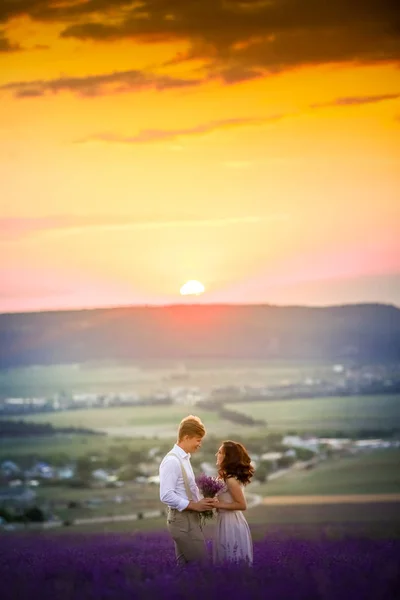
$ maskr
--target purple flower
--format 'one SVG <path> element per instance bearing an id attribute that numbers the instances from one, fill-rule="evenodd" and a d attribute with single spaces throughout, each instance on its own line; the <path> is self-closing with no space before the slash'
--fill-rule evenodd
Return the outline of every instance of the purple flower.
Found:
<path id="1" fill-rule="evenodd" d="M 2 600 L 32 600 L 35 596 L 45 600 L 125 600 L 162 598 L 166 600 L 173 600 L 192 597 L 194 588 L 197 596 L 215 600 L 230 596 L 230 600 L 259 600 L 265 598 L 307 600 L 317 598 L 321 600 L 371 600 L 395 598 L 398 590 L 398 558 L 400 551 L 400 539 L 368 539 L 365 532 L 357 537 L 348 524 L 344 537 L 331 539 L 318 527 L 312 540 L 304 536 L 304 527 L 291 526 L 289 535 L 283 533 L 281 527 L 268 528 L 268 536 L 262 539 L 266 526 L 260 525 L 254 544 L 254 564 L 252 568 L 245 564 L 190 565 L 184 570 L 177 568 L 173 546 L 168 533 L 84 534 L 70 528 L 69 533 L 42 532 L 37 535 L 8 533 L 0 536 L 0 576 Z"/>
<path id="2" fill-rule="evenodd" d="M 223 489 L 225 485 L 223 481 L 214 477 L 208 476 L 203 473 L 196 477 L 196 483 L 203 496 L 206 498 L 213 498 Z M 213 510 L 207 510 L 202 512 L 201 511 L 201 516 L 203 524 L 204 524 L 206 520 L 213 518 L 214 514 Z"/>
<path id="3" fill-rule="evenodd" d="M 203 473 L 196 478 L 196 483 L 199 489 L 205 498 L 213 498 L 223 489 L 225 485 L 223 481 L 214 477 L 208 476 Z"/>

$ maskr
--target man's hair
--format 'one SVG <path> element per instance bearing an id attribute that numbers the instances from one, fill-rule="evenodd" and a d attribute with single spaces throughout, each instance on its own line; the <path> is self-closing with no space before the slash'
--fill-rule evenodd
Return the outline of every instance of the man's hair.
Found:
<path id="1" fill-rule="evenodd" d="M 189 415 L 183 419 L 180 423 L 178 431 L 178 441 L 181 441 L 186 435 L 190 437 L 204 437 L 206 433 L 205 427 L 198 416 Z"/>

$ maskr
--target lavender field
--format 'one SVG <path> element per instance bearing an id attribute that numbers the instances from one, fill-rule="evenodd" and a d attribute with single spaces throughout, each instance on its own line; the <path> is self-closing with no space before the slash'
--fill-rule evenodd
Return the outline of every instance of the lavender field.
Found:
<path id="1" fill-rule="evenodd" d="M 193 567 L 181 572 L 175 568 L 172 545 L 166 534 L 159 533 L 128 535 L 89 535 L 69 534 L 61 536 L 4 536 L 0 541 L 0 583 L 2 600 L 30 600 L 34 598 L 42 600 L 125 600 L 162 598 L 168 600 L 180 600 L 196 597 L 212 600 L 226 597 L 230 599 L 309 600 L 390 600 L 399 596 L 400 588 L 399 574 L 400 540 L 383 540 L 359 538 L 330 539 L 322 533 L 319 539 L 307 540 L 296 537 L 286 538 L 277 532 L 255 543 L 254 567 L 211 566 Z"/>

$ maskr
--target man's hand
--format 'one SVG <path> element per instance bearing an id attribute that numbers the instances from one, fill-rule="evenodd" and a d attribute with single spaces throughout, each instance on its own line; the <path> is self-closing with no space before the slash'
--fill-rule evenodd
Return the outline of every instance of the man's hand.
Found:
<path id="1" fill-rule="evenodd" d="M 214 505 L 213 503 L 213 499 L 209 498 L 204 498 L 196 502 L 189 502 L 189 504 L 186 509 L 187 510 L 193 510 L 199 512 L 200 512 L 212 509 Z"/>

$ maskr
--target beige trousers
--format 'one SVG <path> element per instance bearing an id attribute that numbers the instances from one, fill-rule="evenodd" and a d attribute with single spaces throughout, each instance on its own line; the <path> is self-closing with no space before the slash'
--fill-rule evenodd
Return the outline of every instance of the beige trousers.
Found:
<path id="1" fill-rule="evenodd" d="M 177 564 L 181 566 L 191 562 L 200 562 L 207 560 L 207 550 L 204 535 L 200 525 L 200 514 L 194 511 L 184 511 L 180 512 L 175 509 L 168 508 L 167 523 L 168 530 L 174 542 Z"/>

